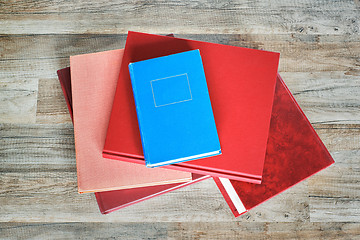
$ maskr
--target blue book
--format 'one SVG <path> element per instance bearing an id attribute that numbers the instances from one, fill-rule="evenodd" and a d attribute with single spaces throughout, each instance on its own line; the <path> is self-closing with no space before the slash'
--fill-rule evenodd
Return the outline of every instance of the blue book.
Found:
<path id="1" fill-rule="evenodd" d="M 129 64 L 129 68 L 136 108 L 144 155 L 147 167 L 155 167 L 187 161 L 208 157 L 221 154 L 221 150 L 218 136 L 211 105 L 204 71 L 199 49 L 166 56 L 132 63 Z"/>

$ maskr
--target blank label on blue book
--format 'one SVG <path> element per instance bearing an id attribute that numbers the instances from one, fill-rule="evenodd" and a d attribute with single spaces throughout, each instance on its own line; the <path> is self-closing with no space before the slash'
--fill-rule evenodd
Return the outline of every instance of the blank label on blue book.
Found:
<path id="1" fill-rule="evenodd" d="M 191 90 L 189 82 L 187 73 L 174 76 L 167 77 L 150 81 L 153 94 L 154 101 L 155 107 L 159 107 L 183 102 L 192 100 Z"/>
<path id="2" fill-rule="evenodd" d="M 220 145 L 212 109 L 202 62 L 199 50 L 193 50 L 166 56 L 142 61 L 129 64 L 129 68 L 136 108 L 142 144 L 146 165 L 148 167 L 155 167 L 219 155 L 221 151 Z"/>

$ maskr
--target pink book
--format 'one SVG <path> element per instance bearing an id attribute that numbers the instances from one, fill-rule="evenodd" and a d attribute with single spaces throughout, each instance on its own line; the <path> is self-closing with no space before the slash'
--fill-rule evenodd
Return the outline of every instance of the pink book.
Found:
<path id="1" fill-rule="evenodd" d="M 103 215 L 120 209 L 163 194 L 172 191 L 192 184 L 206 179 L 210 178 L 210 176 L 205 176 L 196 174 L 192 174 L 192 180 L 188 182 L 182 183 L 167 184 L 145 187 L 118 190 L 99 192 L 95 193 L 95 194 L 100 211 Z M 68 66 L 67 68 L 61 69 L 57 71 L 59 80 L 61 85 L 71 118 L 72 116 L 71 87 L 70 89 L 71 83 L 70 69 Z"/>
<path id="2" fill-rule="evenodd" d="M 263 174 L 263 179 L 260 185 L 220 178 L 214 178 L 215 181 L 234 215 L 237 217 L 260 204 L 327 167 L 333 164 L 334 161 L 287 87 L 279 75 L 278 75 L 276 83 L 274 102 L 272 112 L 269 136 Z"/>
<path id="3" fill-rule="evenodd" d="M 70 57 L 71 75 L 72 100 L 74 127 L 75 142 L 78 182 L 78 193 L 107 191 L 167 184 L 180 183 L 191 181 L 191 173 L 180 171 L 160 168 L 156 169 L 149 169 L 143 166 L 137 164 L 107 159 L 102 157 L 102 150 L 104 145 L 106 132 L 117 81 L 119 74 L 123 53 L 123 49 L 96 53 L 79 55 Z"/>

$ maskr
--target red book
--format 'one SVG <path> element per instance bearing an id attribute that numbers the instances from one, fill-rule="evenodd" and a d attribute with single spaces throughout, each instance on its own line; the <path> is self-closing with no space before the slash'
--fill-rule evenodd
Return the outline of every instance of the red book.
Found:
<path id="1" fill-rule="evenodd" d="M 210 176 L 205 176 L 196 174 L 192 174 L 192 181 L 181 183 L 168 184 L 153 186 L 136 188 L 119 190 L 99 192 L 95 193 L 95 194 L 100 211 L 103 215 L 120 209 L 131 205 L 151 198 L 192 184 L 206 179 L 210 178 Z M 69 111 L 71 118 L 73 117 L 72 110 L 72 102 L 71 98 L 72 94 L 71 87 L 71 82 L 70 67 L 66 67 L 68 68 L 61 69 L 57 71 L 58 76 Z"/>
<path id="2" fill-rule="evenodd" d="M 175 190 L 209 178 L 211 177 L 197 174 L 192 174 L 193 180 L 185 183 L 181 183 L 161 185 L 145 187 L 129 189 L 111 191 L 99 192 L 95 193 L 95 194 L 99 208 L 102 214 L 106 214 L 120 209 L 140 202 Z"/>
<path id="3" fill-rule="evenodd" d="M 60 82 L 62 90 L 64 94 L 66 102 L 72 121 L 73 121 L 73 116 L 72 99 L 71 82 L 71 78 L 70 67 L 66 67 L 68 68 L 61 69 L 57 71 L 58 78 Z"/>
<path id="4" fill-rule="evenodd" d="M 258 185 L 221 178 L 213 178 L 223 195 L 234 215 L 237 217 L 258 205 L 327 167 L 334 163 L 333 159 L 311 125 L 280 76 L 278 75 L 276 84 L 276 88 L 271 120 L 270 129 L 264 168 L 262 184 Z"/>
<path id="5" fill-rule="evenodd" d="M 169 165 L 164 167 L 201 174 L 222 177 L 255 183 L 261 183 L 272 108 L 279 57 L 278 53 L 190 40 L 133 32 L 129 32 L 127 39 L 108 129 L 103 153 L 103 157 L 145 164 L 143 153 L 128 67 L 129 63 L 191 50 L 199 49 L 202 58 L 214 115 L 222 151 L 222 155 L 176 164 Z"/>

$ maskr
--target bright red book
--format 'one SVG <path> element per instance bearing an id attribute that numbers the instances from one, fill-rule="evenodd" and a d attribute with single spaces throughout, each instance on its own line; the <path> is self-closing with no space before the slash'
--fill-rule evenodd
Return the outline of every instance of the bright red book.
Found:
<path id="1" fill-rule="evenodd" d="M 261 183 L 272 108 L 279 57 L 277 53 L 184 39 L 155 35 L 133 32 L 129 32 L 127 39 L 108 129 L 103 153 L 103 157 L 144 164 L 144 159 L 136 112 L 128 67 L 129 63 L 191 50 L 199 49 L 203 63 L 216 124 L 219 136 L 222 151 L 222 155 L 176 164 L 169 165 L 164 167 L 201 174 L 222 177 L 254 183 Z"/>
<path id="2" fill-rule="evenodd" d="M 258 205 L 318 172 L 334 163 L 333 159 L 311 125 L 289 90 L 279 75 L 277 76 L 276 88 L 271 120 L 270 129 L 264 168 L 262 184 L 259 185 L 219 178 L 214 179 L 234 215 L 237 217 Z"/>

